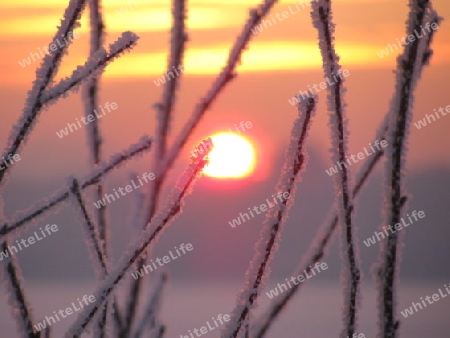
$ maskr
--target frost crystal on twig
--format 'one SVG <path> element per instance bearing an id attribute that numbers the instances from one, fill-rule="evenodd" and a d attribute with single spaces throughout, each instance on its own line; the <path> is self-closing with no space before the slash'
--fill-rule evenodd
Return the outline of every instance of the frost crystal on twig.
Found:
<path id="1" fill-rule="evenodd" d="M 166 272 L 163 272 L 160 277 L 148 302 L 143 315 L 140 321 L 137 326 L 136 332 L 134 333 L 134 337 L 137 338 L 142 336 L 146 327 L 147 327 L 151 330 L 156 329 L 159 335 L 161 324 L 158 328 L 157 316 L 160 311 L 163 292 L 166 285 L 167 285 L 168 277 Z"/>
<path id="2" fill-rule="evenodd" d="M 237 337 L 242 327 L 247 320 L 251 310 L 255 307 L 256 300 L 265 280 L 270 273 L 269 264 L 273 260 L 274 254 L 278 247 L 281 236 L 282 228 L 288 216 L 288 212 L 293 200 L 295 197 L 296 185 L 301 179 L 301 172 L 306 165 L 305 144 L 312 118 L 314 115 L 317 97 L 313 96 L 307 100 L 299 103 L 299 116 L 295 121 L 291 133 L 291 137 L 289 145 L 286 151 L 286 156 L 284 166 L 277 185 L 276 194 L 283 197 L 277 205 L 269 209 L 266 213 L 266 218 L 260 234 L 260 238 L 255 247 L 255 253 L 246 274 L 246 278 L 245 285 L 240 292 L 237 298 L 237 304 L 231 315 L 231 319 L 226 326 L 221 338 L 232 337 Z"/>
<path id="3" fill-rule="evenodd" d="M 65 44 L 52 53 L 47 54 L 43 59 L 41 65 L 36 71 L 36 77 L 32 88 L 29 92 L 23 112 L 22 116 L 17 124 L 13 128 L 8 142 L 7 149 L 4 154 L 4 158 L 17 153 L 22 145 L 27 139 L 28 134 L 30 133 L 43 106 L 41 98 L 45 90 L 49 85 L 54 77 L 60 64 L 62 58 L 67 50 L 68 44 Z M 65 11 L 64 16 L 52 42 L 54 44 L 72 34 L 84 8 L 86 0 L 71 0 Z M 0 171 L 0 187 L 5 174 L 9 168 L 8 167 Z M 73 41 L 69 38 L 69 42 Z"/>
<path id="4" fill-rule="evenodd" d="M 240 62 L 241 57 L 250 40 L 253 35 L 252 30 L 270 10 L 278 0 L 265 0 L 258 8 L 250 10 L 250 16 L 240 35 L 237 39 L 230 52 L 225 66 L 214 82 L 204 98 L 197 104 L 191 117 L 175 140 L 173 145 L 167 153 L 164 163 L 161 167 L 162 172 L 170 168 L 193 131 L 205 113 L 230 81 L 236 77 L 235 69 Z"/>
<path id="5" fill-rule="evenodd" d="M 79 315 L 75 323 L 69 329 L 66 334 L 66 338 L 75 335 L 80 335 L 91 321 L 118 284 L 124 277 L 126 273 L 140 257 L 144 257 L 148 249 L 157 239 L 166 227 L 170 225 L 176 216 L 181 212 L 185 197 L 190 191 L 193 185 L 206 163 L 206 158 L 201 159 L 193 159 L 180 179 L 178 184 L 173 189 L 166 206 L 152 218 L 151 222 L 142 233 L 139 239 L 129 247 L 129 250 L 123 254 L 115 268 L 112 270 L 106 280 L 100 286 L 94 294 L 96 301 L 85 308 Z"/>
<path id="6" fill-rule="evenodd" d="M 110 62 L 119 56 L 124 52 L 134 47 L 138 39 L 138 36 L 131 32 L 124 32 L 119 39 L 110 45 L 109 53 L 108 54 L 104 48 L 100 48 L 94 55 L 89 58 L 83 66 L 78 66 L 73 72 L 71 76 L 64 79 L 44 92 L 40 101 L 42 105 L 44 104 L 48 104 L 62 96 L 66 95 L 67 92 L 71 90 L 77 90 L 83 82 L 99 75 L 105 68 L 108 64 Z"/>
<path id="7" fill-rule="evenodd" d="M 18 332 L 24 337 L 39 337 L 39 334 L 35 330 L 33 326 L 33 318 L 30 305 L 25 295 L 23 279 L 17 259 L 12 253 L 6 260 L 5 262 L 0 262 L 1 271 L 0 275 L 3 275 L 3 282 L 8 294 L 8 301 L 12 309 L 12 313 L 18 327 Z M 0 246 L 0 249 L 4 252 L 8 252 L 8 241 L 3 241 Z"/>
<path id="8" fill-rule="evenodd" d="M 405 46 L 403 54 L 399 55 L 397 59 L 396 82 L 396 91 L 391 103 L 391 123 L 387 139 L 388 143 L 386 169 L 385 200 L 388 207 L 385 217 L 384 225 L 399 223 L 401 218 L 406 199 L 406 194 L 404 190 L 405 162 L 409 132 L 409 127 L 412 117 L 413 95 L 424 65 L 428 64 L 432 52 L 430 46 L 433 37 L 431 33 L 426 39 L 417 39 Z M 387 239 L 385 244 L 380 245 L 380 252 L 379 267 L 377 271 L 379 316 L 378 320 L 379 328 L 378 337 L 394 338 L 398 336 L 399 322 L 396 318 L 396 288 L 401 258 L 400 251 L 402 235 L 395 231 Z M 428 0 L 409 0 L 410 11 L 406 31 L 408 35 L 418 31 L 428 22 L 439 23 L 440 19 Z"/>
<path id="9" fill-rule="evenodd" d="M 45 213 L 65 200 L 69 197 L 70 192 L 65 185 L 62 190 L 60 189 L 50 197 L 39 202 L 27 210 L 20 212 L 10 221 L 3 225 L 0 229 L 0 238 L 16 231 L 23 225 L 31 221 L 34 221 L 39 216 Z M 88 175 L 80 185 L 82 190 L 92 185 L 97 184 L 102 177 L 114 169 L 115 169 L 137 155 L 140 155 L 144 152 L 149 150 L 152 144 L 152 140 L 148 137 L 143 137 L 137 144 L 133 144 L 126 150 L 120 153 L 113 155 L 108 162 L 103 162 Z"/>
<path id="10" fill-rule="evenodd" d="M 345 90 L 339 62 L 339 58 L 334 49 L 334 26 L 331 13 L 331 0 L 318 0 L 312 2 L 312 8 L 311 15 L 314 27 L 318 29 L 319 45 L 322 56 L 325 78 L 334 78 L 336 82 L 332 87 L 328 86 L 328 106 L 330 113 L 330 124 L 332 147 L 332 161 L 343 165 L 339 175 L 335 175 L 335 192 L 339 213 L 339 223 L 341 231 L 341 252 L 343 259 L 342 274 L 343 278 L 344 298 L 343 316 L 344 326 L 341 337 L 352 337 L 356 331 L 357 313 L 357 307 L 360 295 L 360 285 L 361 275 L 359 254 L 355 238 L 355 228 L 352 215 L 354 206 L 351 194 L 350 178 L 346 163 L 348 129 L 343 98 Z"/>

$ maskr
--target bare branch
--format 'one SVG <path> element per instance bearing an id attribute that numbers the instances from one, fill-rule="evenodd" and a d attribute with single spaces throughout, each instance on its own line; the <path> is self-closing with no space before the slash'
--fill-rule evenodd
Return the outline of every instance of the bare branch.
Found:
<path id="1" fill-rule="evenodd" d="M 1 266 L 6 288 L 8 292 L 9 302 L 12 308 L 13 317 L 16 321 L 20 334 L 30 338 L 37 338 L 41 335 L 33 328 L 34 322 L 32 316 L 31 308 L 25 294 L 23 283 L 23 279 L 18 262 L 8 247 L 9 242 L 5 241 L 1 245 L 1 250 L 7 253 L 9 251 L 10 257 L 6 258 L 6 262 L 2 262 Z"/>
<path id="2" fill-rule="evenodd" d="M 36 71 L 36 79 L 33 83 L 33 87 L 29 92 L 22 116 L 16 127 L 12 129 L 7 149 L 4 154 L 4 159 L 19 152 L 21 145 L 25 142 L 28 135 L 30 133 L 43 106 L 41 98 L 45 90 L 51 82 L 55 75 L 59 66 L 60 62 L 66 51 L 70 42 L 72 42 L 71 36 L 78 20 L 80 17 L 87 0 L 71 0 L 65 11 L 64 16 L 51 44 L 59 45 L 58 42 L 64 40 L 68 43 L 61 45 L 55 52 L 45 55 L 40 67 Z M 9 168 L 8 167 L 0 171 L 0 186 Z"/>
<path id="3" fill-rule="evenodd" d="M 179 182 L 173 190 L 166 207 L 153 218 L 151 222 L 142 233 L 140 238 L 136 242 L 132 244 L 127 252 L 121 258 L 115 269 L 111 272 L 105 282 L 99 287 L 95 293 L 95 302 L 85 307 L 78 317 L 74 324 L 70 327 L 66 334 L 66 337 L 78 336 L 82 333 L 112 292 L 128 271 L 140 257 L 144 256 L 148 249 L 165 229 L 181 211 L 185 196 L 189 193 L 192 185 L 207 162 L 206 158 L 192 160 Z"/>
<path id="4" fill-rule="evenodd" d="M 99 75 L 110 62 L 122 54 L 135 46 L 138 39 L 138 36 L 131 32 L 124 32 L 117 41 L 110 45 L 110 50 L 108 54 L 102 47 L 91 57 L 87 60 L 84 66 L 80 66 L 75 70 L 73 72 L 71 76 L 61 81 L 44 92 L 41 99 L 41 105 L 46 105 L 64 95 L 71 90 L 77 89 L 83 82 Z"/>
<path id="5" fill-rule="evenodd" d="M 409 127 L 412 116 L 412 105 L 413 95 L 420 77 L 423 66 L 427 64 L 431 55 L 430 46 L 433 34 L 423 40 L 417 39 L 405 46 L 403 54 L 397 58 L 396 84 L 396 91 L 392 103 L 392 126 L 387 138 L 389 147 L 387 155 L 386 176 L 386 189 L 385 196 L 389 209 L 386 213 L 385 224 L 396 224 L 400 222 L 406 194 L 403 184 Z M 395 232 L 387 238 L 386 243 L 380 246 L 380 256 L 378 273 L 379 313 L 380 336 L 394 338 L 398 336 L 398 329 L 400 324 L 395 315 L 396 303 L 396 283 L 400 260 L 399 232 Z M 440 19 L 428 0 L 411 0 L 407 31 L 408 35 L 418 31 L 428 22 L 434 22 L 439 23 Z"/>
<path id="6" fill-rule="evenodd" d="M 312 2 L 312 9 L 311 16 L 313 20 L 313 25 L 317 28 L 319 37 L 319 45 L 322 55 L 325 77 L 335 79 L 334 87 L 328 86 L 328 102 L 330 113 L 330 120 L 332 147 L 332 160 L 344 164 L 339 175 L 335 176 L 336 199 L 339 207 L 339 223 L 342 235 L 341 244 L 342 256 L 348 260 L 343 262 L 342 269 L 344 295 L 343 320 L 345 325 L 340 337 L 352 337 L 356 330 L 357 314 L 357 302 L 360 295 L 360 284 L 361 274 L 359 254 L 355 239 L 355 231 L 352 216 L 354 206 L 351 194 L 349 172 L 345 164 L 347 151 L 348 137 L 343 97 L 345 90 L 343 83 L 344 78 L 340 72 L 339 58 L 334 50 L 334 26 L 331 13 L 331 0 L 317 0 Z"/>
<path id="7" fill-rule="evenodd" d="M 279 179 L 276 191 L 278 193 L 282 193 L 283 199 L 280 204 L 272 206 L 266 213 L 266 219 L 260 234 L 260 239 L 256 246 L 254 255 L 246 274 L 246 280 L 244 286 L 238 295 L 237 304 L 231 315 L 230 320 L 221 336 L 222 338 L 229 337 L 237 337 L 241 328 L 247 320 L 248 316 L 254 305 L 262 286 L 263 280 L 267 278 L 269 274 L 267 267 L 270 262 L 273 258 L 276 246 L 281 236 L 282 227 L 288 215 L 289 206 L 291 205 L 295 195 L 295 183 L 301 179 L 301 172 L 305 167 L 306 163 L 305 143 L 312 118 L 314 114 L 316 105 L 316 97 L 312 97 L 305 102 L 300 102 L 299 107 L 299 116 L 294 123 L 291 133 L 290 145 L 286 151 L 286 158 L 283 166 L 284 170 Z M 288 198 L 283 197 L 287 193 Z"/>
<path id="8" fill-rule="evenodd" d="M 114 169 L 118 167 L 135 156 L 143 153 L 141 152 L 148 151 L 150 148 L 153 140 L 144 136 L 137 145 L 132 145 L 126 150 L 111 157 L 110 161 L 101 164 L 88 175 L 81 185 L 82 190 L 92 185 L 97 184 L 102 177 Z M 48 200 L 44 200 L 38 203 L 33 207 L 21 213 L 8 223 L 4 224 L 0 230 L 0 239 L 4 236 L 12 233 L 18 230 L 22 226 L 38 217 L 67 199 L 70 194 L 70 190 L 65 187 L 63 189 L 57 192 Z"/>

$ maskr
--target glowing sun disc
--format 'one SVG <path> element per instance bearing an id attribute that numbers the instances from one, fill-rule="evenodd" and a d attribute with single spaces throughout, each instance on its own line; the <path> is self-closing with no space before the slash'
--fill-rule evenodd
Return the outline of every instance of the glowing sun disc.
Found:
<path id="1" fill-rule="evenodd" d="M 255 160 L 255 153 L 252 145 L 245 137 L 230 133 L 220 133 L 212 136 L 213 148 L 208 156 L 209 162 L 203 171 L 206 176 L 217 178 L 242 178 L 250 175 L 254 168 Z"/>

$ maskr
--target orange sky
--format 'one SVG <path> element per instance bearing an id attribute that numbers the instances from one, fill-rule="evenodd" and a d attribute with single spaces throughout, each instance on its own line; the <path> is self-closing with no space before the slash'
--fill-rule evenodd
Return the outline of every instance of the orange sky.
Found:
<path id="1" fill-rule="evenodd" d="M 336 35 L 338 51 L 348 66 L 379 68 L 392 67 L 395 58 L 394 54 L 381 59 L 375 53 L 404 35 L 403 23 L 406 13 L 405 1 L 365 0 L 339 0 L 334 2 L 335 21 L 339 24 Z M 167 50 L 167 34 L 171 24 L 169 1 L 157 1 L 135 0 L 138 6 L 131 8 L 126 0 L 111 0 L 103 2 L 108 41 L 113 41 L 122 31 L 130 30 L 143 37 L 138 47 L 127 58 L 129 62 L 111 65 L 105 74 L 106 78 L 126 78 L 156 76 L 165 71 Z M 309 19 L 309 8 L 300 1 L 286 1 L 280 2 L 270 14 L 275 20 L 274 26 L 266 29 L 253 40 L 251 49 L 245 54 L 240 72 L 250 72 L 319 68 L 321 64 L 320 55 L 316 45 L 316 36 Z M 2 53 L 1 70 L 4 75 L 0 81 L 27 83 L 33 74 L 27 66 L 25 70 L 17 67 L 18 62 L 44 46 L 54 34 L 54 30 L 65 7 L 65 2 L 56 0 L 34 1 L 19 0 L 0 4 L 2 29 L 1 44 Z M 188 27 L 191 39 L 187 53 L 187 60 L 198 58 L 204 50 L 215 54 L 199 67 L 192 67 L 187 74 L 215 74 L 226 58 L 230 43 L 239 31 L 247 16 L 247 9 L 259 1 L 198 1 L 189 1 L 189 12 Z M 83 15 L 79 31 L 81 41 L 73 46 L 63 69 L 67 71 L 84 61 L 88 36 L 87 16 Z M 450 57 L 449 31 L 445 26 L 435 41 L 436 54 L 434 60 L 435 64 L 445 64 Z M 450 13 L 450 4 L 442 0 L 434 3 L 440 13 Z M 289 16 L 281 21 L 275 19 L 277 14 L 281 15 L 286 10 Z"/>
<path id="2" fill-rule="evenodd" d="M 294 95 L 324 80 L 316 32 L 311 23 L 309 9 L 305 8 L 253 37 L 237 70 L 238 76 L 227 86 L 202 119 L 170 173 L 166 186 L 170 186 L 189 158 L 192 147 L 209 135 L 230 129 L 242 121 L 251 122 L 252 127 L 243 134 L 256 148 L 255 174 L 246 180 L 221 181 L 205 177 L 197 185 L 184 214 L 180 217 L 182 226 L 168 229 L 176 236 L 166 236 L 162 241 L 181 238 L 198 243 L 197 256 L 180 271 L 188 271 L 196 278 L 210 274 L 237 276 L 236 271 L 246 268 L 246 257 L 250 251 L 261 222 L 256 218 L 254 224 L 231 230 L 227 222 L 249 206 L 259 204 L 273 192 L 273 183 L 278 176 L 292 125 L 298 113 L 287 101 Z M 103 142 L 102 155 L 104 159 L 127 148 L 145 134 L 154 135 L 156 114 L 153 105 L 161 100 L 162 88 L 154 83 L 166 71 L 170 23 L 170 0 L 130 0 L 142 5 L 119 14 L 129 0 L 104 0 L 103 4 L 108 44 L 116 40 L 122 31 L 131 30 L 140 36 L 137 47 L 108 66 L 100 81 L 99 106 L 112 101 L 119 107 L 99 121 Z M 379 125 L 389 108 L 394 88 L 394 74 L 397 52 L 381 59 L 376 53 L 404 36 L 408 0 L 333 0 L 337 52 L 341 57 L 342 68 L 351 74 L 345 79 L 350 154 L 357 154 L 372 141 Z M 90 172 L 86 130 L 81 129 L 59 140 L 56 133 L 85 114 L 80 92 L 69 95 L 43 110 L 25 145 L 20 152 L 21 159 L 10 172 L 9 183 L 5 189 L 5 210 L 15 211 L 27 208 L 62 186 L 69 174 L 79 178 Z M 20 62 L 50 43 L 68 0 L 5 0 L 0 2 L 0 115 L 0 146 L 3 150 L 12 128 L 19 120 L 39 62 L 22 67 Z M 229 50 L 245 23 L 249 10 L 263 0 L 188 0 L 188 40 L 185 64 L 197 60 L 205 52 L 212 56 L 187 71 L 180 82 L 169 141 L 175 138 L 224 65 Z M 418 244 L 410 246 L 414 249 L 414 268 L 429 279 L 428 271 L 432 271 L 435 253 L 415 249 L 446 248 L 448 244 L 428 236 L 446 228 L 445 207 L 447 186 L 438 179 L 450 173 L 449 139 L 450 113 L 418 131 L 412 123 L 408 145 L 407 172 L 417 191 L 425 186 L 434 192 L 415 195 L 412 201 L 428 212 L 429 224 L 416 234 Z M 308 245 L 313 233 L 315 221 L 325 217 L 332 195 L 324 196 L 333 179 L 324 172 L 332 165 L 329 154 L 330 143 L 326 94 L 325 89 L 319 93 L 319 103 L 307 143 L 309 160 L 304 182 L 310 194 L 299 194 L 298 207 L 290 216 L 291 226 L 279 254 L 293 267 L 297 259 L 292 253 Z M 412 122 L 416 122 L 437 108 L 450 105 L 448 78 L 450 74 L 450 0 L 434 0 L 438 12 L 448 19 L 441 24 L 432 47 L 434 51 L 431 64 L 425 68 L 415 96 Z M 47 247 L 48 256 L 34 255 L 36 264 L 30 263 L 38 276 L 45 276 L 48 271 L 59 274 L 80 277 L 72 268 L 84 259 L 76 251 L 83 243 L 80 234 L 70 237 L 77 232 L 70 204 L 56 219 L 68 228 L 65 239 Z M 67 76 L 86 60 L 89 45 L 88 14 L 85 10 L 77 32 L 80 36 L 69 49 L 56 78 Z M 109 174 L 104 183 L 109 189 L 124 186 L 131 173 L 150 173 L 152 154 L 148 154 Z M 130 214 L 129 207 L 137 203 L 125 199 L 109 209 L 118 235 L 113 237 L 119 249 L 134 233 L 120 220 Z M 361 204 L 361 224 L 369 225 L 362 232 L 373 234 L 370 225 L 377 222 L 378 204 Z M 274 7 L 267 19 L 274 18 L 300 2 L 284 0 Z M 428 182 L 412 178 L 433 176 L 437 178 Z M 55 268 L 57 262 L 61 262 L 64 273 Z M 359 163 L 349 168 L 352 177 Z M 50 264 L 42 264 L 42 257 L 49 257 Z M 378 193 L 373 188 L 367 201 Z M 226 248 L 221 258 L 220 245 Z"/>
<path id="3" fill-rule="evenodd" d="M 222 124 L 225 130 L 241 120 L 250 120 L 255 127 L 253 131 L 269 157 L 274 156 L 280 146 L 284 145 L 295 112 L 287 102 L 295 93 L 323 80 L 320 56 L 316 40 L 316 32 L 312 26 L 307 7 L 299 11 L 294 8 L 300 1 L 281 1 L 272 11 L 268 18 L 292 9 L 294 13 L 254 37 L 238 68 L 239 78 L 230 85 L 214 106 L 192 139 L 192 144 Z M 334 6 L 336 29 L 336 46 L 343 68 L 350 70 L 351 75 L 347 80 L 350 124 L 351 130 L 350 151 L 356 153 L 372 141 L 375 129 L 387 109 L 393 91 L 393 78 L 389 71 L 395 68 L 395 52 L 384 58 L 378 57 L 376 52 L 404 36 L 404 24 L 407 13 L 407 1 L 369 0 L 336 0 Z M 102 81 L 102 101 L 117 101 L 128 113 L 104 121 L 106 136 L 110 133 L 105 128 L 117 128 L 124 123 L 124 115 L 128 119 L 123 141 L 109 140 L 111 147 L 117 150 L 123 148 L 142 133 L 152 133 L 154 125 L 142 127 L 142 121 L 150 121 L 154 115 L 150 106 L 160 98 L 161 90 L 153 82 L 165 71 L 170 24 L 170 1 L 136 0 L 142 4 L 125 12 L 126 0 L 103 1 L 108 43 L 114 41 L 123 30 L 131 30 L 140 36 L 137 47 L 119 60 L 108 66 Z M 17 121 L 38 62 L 22 68 L 19 63 L 51 40 L 67 2 L 56 0 L 18 0 L 0 3 L 0 25 L 3 33 L 0 37 L 0 84 L 1 88 L 0 101 L 6 110 L 0 130 L 0 143 L 5 143 L 12 124 Z M 200 60 L 202 53 L 210 53 L 211 57 L 188 70 L 183 80 L 174 131 L 177 132 L 189 115 L 198 98 L 202 96 L 223 65 L 230 47 L 239 33 L 248 15 L 248 8 L 255 6 L 260 1 L 240 0 L 190 0 L 189 4 L 188 19 L 189 38 L 185 62 Z M 416 120 L 434 109 L 450 103 L 445 87 L 449 73 L 450 53 L 450 26 L 444 20 L 435 39 L 432 66 L 427 68 L 418 90 Z M 437 164 L 450 166 L 446 150 L 440 145 L 450 126 L 450 117 L 419 131 L 415 130 L 410 141 L 415 150 L 409 156 L 414 166 Z M 46 114 L 44 130 L 36 136 L 40 145 L 54 143 L 54 130 L 59 130 L 69 121 L 82 114 L 81 103 L 71 95 L 69 103 L 61 101 Z M 77 32 L 81 35 L 71 47 L 58 76 L 65 76 L 86 59 L 89 38 L 86 11 Z M 329 147 L 326 134 L 325 93 L 320 93 L 321 105 L 312 139 L 323 151 Z M 434 1 L 436 9 L 443 16 L 450 12 L 450 4 L 444 0 Z M 58 112 L 70 106 L 71 116 L 61 116 Z M 280 113 L 287 117 L 283 123 L 277 118 Z M 273 130 L 274 123 L 279 123 L 280 127 Z"/>

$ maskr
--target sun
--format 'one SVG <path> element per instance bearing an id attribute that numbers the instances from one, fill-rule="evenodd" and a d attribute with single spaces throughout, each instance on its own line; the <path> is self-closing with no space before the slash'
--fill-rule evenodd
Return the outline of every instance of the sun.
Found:
<path id="1" fill-rule="evenodd" d="M 241 136 L 227 132 L 223 132 L 211 136 L 213 144 L 213 148 L 208 156 L 209 162 L 203 171 L 206 176 L 217 178 L 241 178 L 249 176 L 253 172 L 255 164 L 255 152 L 251 143 L 245 138 Z"/>

